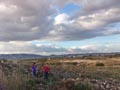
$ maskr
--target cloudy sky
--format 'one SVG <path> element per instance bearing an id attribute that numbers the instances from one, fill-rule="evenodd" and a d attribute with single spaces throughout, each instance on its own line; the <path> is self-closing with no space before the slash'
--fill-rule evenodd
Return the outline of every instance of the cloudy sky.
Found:
<path id="1" fill-rule="evenodd" d="M 120 0 L 0 0 L 0 54 L 13 54 L 17 53 L 36 54 L 46 55 L 55 54 L 88 53 L 101 52 L 119 52 L 120 50 Z"/>

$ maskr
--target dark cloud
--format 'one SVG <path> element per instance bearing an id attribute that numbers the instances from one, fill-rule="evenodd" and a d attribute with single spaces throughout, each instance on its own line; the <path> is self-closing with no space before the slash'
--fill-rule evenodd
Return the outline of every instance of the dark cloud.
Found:
<path id="1" fill-rule="evenodd" d="M 120 22 L 120 7 L 119 5 L 120 1 L 118 0 L 105 0 L 107 1 L 101 0 L 55 0 L 57 1 L 43 0 L 44 1 L 38 0 L 0 0 L 0 41 L 6 42 L 13 41 L 23 41 L 44 40 L 48 39 L 49 40 L 62 40 L 60 41 L 69 40 L 79 40 L 88 39 L 100 36 L 111 35 L 116 34 L 120 34 L 120 30 L 116 30 L 116 27 L 114 27 L 114 31 L 112 28 L 113 32 L 109 27 L 111 25 Z M 73 13 L 73 17 L 70 16 L 65 13 L 59 14 L 55 17 L 50 17 L 53 15 L 57 12 L 56 8 L 58 5 L 62 5 L 63 7 L 68 3 L 74 3 L 81 6 L 80 12 L 79 10 L 78 13 Z"/>
<path id="2" fill-rule="evenodd" d="M 55 11 L 55 10 L 52 6 L 51 2 L 47 0 L 42 0 L 44 1 L 39 0 L 33 1 L 35 0 L 16 0 L 7 0 L 5 1 L 1 1 L 0 6 L 0 15 L 1 13 L 0 20 L 0 35 L 1 41 L 24 41 L 40 39 L 44 37 L 46 37 L 47 33 L 51 27 L 52 22 L 49 18 Z"/>

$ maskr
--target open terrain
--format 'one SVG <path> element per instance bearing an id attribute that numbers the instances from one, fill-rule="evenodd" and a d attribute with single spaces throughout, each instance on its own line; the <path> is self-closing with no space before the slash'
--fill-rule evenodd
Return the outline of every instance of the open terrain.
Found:
<path id="1" fill-rule="evenodd" d="M 91 57 L 89 58 L 77 58 L 51 59 L 41 59 L 21 60 L 17 60 L 19 61 L 11 60 L 1 60 L 0 63 L 0 90 L 120 90 L 120 57 L 109 57 L 99 58 Z M 43 79 L 43 74 L 41 70 L 42 66 L 46 63 L 47 63 L 50 65 L 51 69 L 51 71 L 49 75 L 49 80 L 47 81 Z M 35 62 L 37 63 L 37 68 L 38 78 L 34 78 L 31 71 L 31 67 L 34 61 Z"/>

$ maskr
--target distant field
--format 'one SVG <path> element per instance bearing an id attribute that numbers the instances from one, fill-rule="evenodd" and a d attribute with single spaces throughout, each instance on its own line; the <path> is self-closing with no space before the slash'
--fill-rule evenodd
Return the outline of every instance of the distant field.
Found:
<path id="1" fill-rule="evenodd" d="M 73 64 L 71 63 L 75 64 L 76 62 L 77 65 L 81 65 L 85 64 L 87 66 L 91 66 L 89 65 L 95 66 L 97 62 L 98 63 L 104 63 L 105 66 L 120 66 L 120 58 L 106 58 L 98 59 L 100 58 L 96 59 L 91 58 L 93 59 L 80 59 L 76 58 L 78 59 L 58 59 L 44 60 L 46 61 L 42 60 L 38 60 L 40 59 L 34 60 L 24 60 L 19 62 L 19 63 L 26 64 L 32 64 L 33 62 L 37 62 L 37 64 L 39 64 L 47 62 L 50 64 L 66 64 L 64 63 L 68 64 L 66 63 L 71 64 L 69 63 Z"/>

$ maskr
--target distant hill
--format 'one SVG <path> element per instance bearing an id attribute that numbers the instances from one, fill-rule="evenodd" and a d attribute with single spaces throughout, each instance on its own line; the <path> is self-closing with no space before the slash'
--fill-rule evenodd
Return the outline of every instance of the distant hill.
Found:
<path id="1" fill-rule="evenodd" d="M 28 59 L 31 59 L 42 58 L 46 56 L 32 54 L 0 54 L 0 59 L 14 60 Z"/>
<path id="2" fill-rule="evenodd" d="M 29 54 L 0 54 L 0 59 L 13 60 L 17 60 L 30 59 L 46 58 L 75 58 L 88 57 L 103 57 L 114 56 L 112 57 L 116 56 L 114 57 L 120 57 L 120 52 L 115 52 L 111 53 L 91 53 L 77 54 L 69 54 L 57 55 L 53 55 L 45 56 L 41 55 Z"/>

